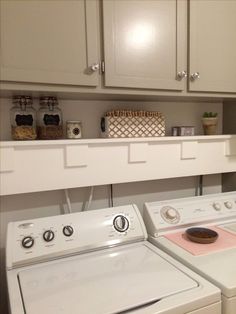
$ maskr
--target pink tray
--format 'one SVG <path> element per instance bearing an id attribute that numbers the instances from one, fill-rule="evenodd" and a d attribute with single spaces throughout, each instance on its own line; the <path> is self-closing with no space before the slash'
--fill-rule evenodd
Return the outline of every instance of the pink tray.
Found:
<path id="1" fill-rule="evenodd" d="M 218 227 L 215 227 L 211 226 L 207 228 L 209 228 L 217 232 L 219 236 L 216 242 L 208 244 L 202 244 L 193 242 L 188 239 L 187 238 L 183 231 L 167 235 L 165 235 L 166 238 L 192 254 L 197 256 L 198 255 L 203 255 L 222 250 L 236 247 L 236 234 L 229 232 Z"/>

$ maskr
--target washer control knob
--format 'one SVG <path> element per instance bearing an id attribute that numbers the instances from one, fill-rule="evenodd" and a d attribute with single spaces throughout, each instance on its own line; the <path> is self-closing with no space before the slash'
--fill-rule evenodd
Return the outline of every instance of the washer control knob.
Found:
<path id="1" fill-rule="evenodd" d="M 227 209 L 231 209 L 233 205 L 232 204 L 231 202 L 227 201 L 225 202 L 224 203 L 224 204 Z"/>
<path id="2" fill-rule="evenodd" d="M 129 226 L 129 222 L 127 218 L 122 215 L 119 215 L 115 217 L 113 221 L 113 225 L 115 229 L 119 232 L 124 232 L 128 230 Z"/>
<path id="3" fill-rule="evenodd" d="M 22 241 L 22 246 L 27 249 L 29 249 L 34 245 L 34 241 L 33 237 L 29 236 L 27 236 L 23 238 Z"/>
<path id="4" fill-rule="evenodd" d="M 50 242 L 54 239 L 55 235 L 53 231 L 51 230 L 46 230 L 43 234 L 43 238 L 46 242 Z"/>
<path id="5" fill-rule="evenodd" d="M 217 202 L 213 203 L 212 207 L 213 205 L 213 207 L 216 211 L 220 211 L 221 209 L 221 204 Z"/>
<path id="6" fill-rule="evenodd" d="M 72 236 L 72 235 L 74 232 L 73 228 L 71 227 L 73 226 L 68 225 L 66 226 L 64 226 L 63 229 L 63 234 L 68 237 Z"/>

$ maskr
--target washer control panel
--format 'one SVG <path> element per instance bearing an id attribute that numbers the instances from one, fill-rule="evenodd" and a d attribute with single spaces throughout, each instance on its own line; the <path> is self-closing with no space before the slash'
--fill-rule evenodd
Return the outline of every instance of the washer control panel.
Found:
<path id="1" fill-rule="evenodd" d="M 222 193 L 218 194 L 185 198 L 149 203 L 145 203 L 144 208 L 144 220 L 149 234 L 152 230 L 152 234 L 157 234 L 163 231 L 173 230 L 187 225 L 209 223 L 236 218 L 236 192 L 231 192 L 227 193 Z"/>
<path id="2" fill-rule="evenodd" d="M 135 205 L 123 206 L 96 210 L 36 219 L 28 221 L 9 223 L 7 237 L 7 268 L 11 268 L 31 263 L 49 260 L 53 258 L 61 257 L 78 252 L 85 251 L 112 246 L 123 243 L 144 240 L 147 238 L 146 229 L 138 209 Z"/>

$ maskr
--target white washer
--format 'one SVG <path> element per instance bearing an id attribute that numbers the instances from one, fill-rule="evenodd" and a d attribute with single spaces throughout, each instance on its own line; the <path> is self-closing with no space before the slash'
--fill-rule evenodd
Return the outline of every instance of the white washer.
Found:
<path id="1" fill-rule="evenodd" d="M 220 290 L 148 242 L 146 230 L 136 205 L 118 207 L 30 220 L 10 223 L 8 227 L 7 242 L 7 275 L 10 309 L 12 314 L 40 314 L 44 313 L 57 314 L 97 314 L 128 313 L 151 314 L 220 314 L 221 303 Z"/>
<path id="2" fill-rule="evenodd" d="M 220 288 L 222 295 L 222 314 L 236 314 L 236 192 L 235 192 L 179 199 L 149 203 L 145 203 L 144 208 L 144 219 L 149 236 L 150 242 L 163 250 Z M 215 243 L 207 244 L 202 244 L 191 242 L 185 235 L 185 230 L 190 227 L 197 227 L 195 226 L 207 227 L 216 231 L 219 236 Z"/>

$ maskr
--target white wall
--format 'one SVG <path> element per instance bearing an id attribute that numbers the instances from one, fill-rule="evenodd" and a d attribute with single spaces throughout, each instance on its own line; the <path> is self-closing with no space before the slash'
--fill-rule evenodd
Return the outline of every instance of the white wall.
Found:
<path id="1" fill-rule="evenodd" d="M 201 116 L 204 111 L 214 111 L 218 112 L 221 122 L 222 112 L 222 103 L 199 103 L 157 102 L 135 102 L 113 101 L 91 101 L 61 100 L 60 105 L 64 115 L 64 120 L 82 120 L 84 137 L 88 138 L 99 137 L 100 129 L 100 117 L 108 110 L 116 108 L 125 108 L 151 110 L 158 110 L 164 113 L 166 117 L 166 126 L 168 136 L 171 132 L 171 126 L 182 125 L 194 125 L 196 128 L 196 134 L 202 134 L 201 121 Z M 0 313 L 6 313 L 6 294 L 4 260 L 7 223 L 10 221 L 22 220 L 34 218 L 61 214 L 66 208 L 64 195 L 63 191 L 53 191 L 49 192 L 37 193 L 0 197 L 0 248 L 1 249 L 0 280 L 1 290 Z M 164 180 L 120 184 L 113 186 L 114 199 L 114 206 L 135 203 L 142 209 L 144 201 L 150 201 L 183 197 L 191 196 L 195 195 L 195 189 L 198 181 L 198 177 L 189 177 Z M 9 110 L 11 106 L 11 99 L 1 99 L 0 108 L 0 140 L 10 140 Z M 108 206 L 109 187 L 105 186 L 95 187 L 93 201 L 91 205 L 91 209 L 97 209 Z M 73 211 L 80 211 L 84 203 L 88 198 L 88 188 L 71 189 L 70 194 Z M 204 194 L 221 192 L 221 175 L 204 176 Z M 36 98 L 35 103 L 35 108 L 38 108 L 38 101 Z M 19 184 L 23 184 L 27 178 L 23 178 Z M 218 131 L 221 132 L 222 126 L 220 122 Z"/>

